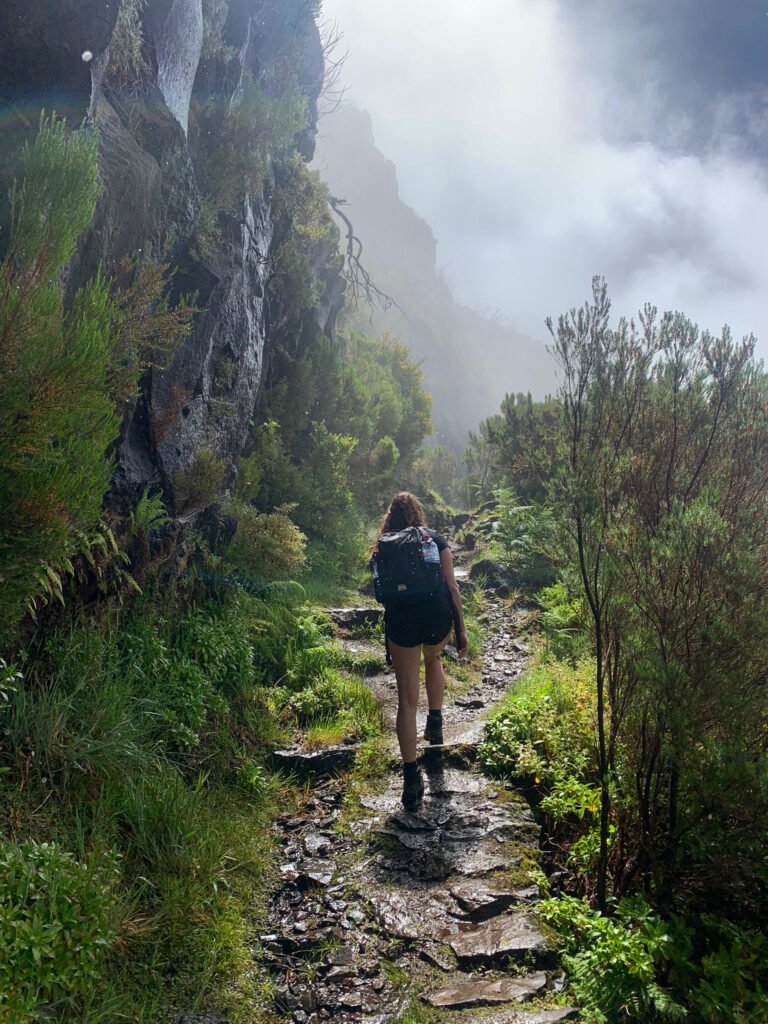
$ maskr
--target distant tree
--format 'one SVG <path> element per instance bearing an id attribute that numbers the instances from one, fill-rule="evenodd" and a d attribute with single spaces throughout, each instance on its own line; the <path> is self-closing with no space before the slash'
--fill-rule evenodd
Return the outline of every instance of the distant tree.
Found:
<path id="1" fill-rule="evenodd" d="M 498 486 L 512 487 L 522 500 L 542 500 L 545 494 L 545 482 L 538 470 L 541 446 L 551 447 L 559 420 L 560 404 L 557 399 L 548 398 L 542 401 L 534 401 L 530 393 L 507 394 L 501 404 L 500 412 L 481 422 L 477 433 L 471 432 L 464 458 L 467 468 L 467 483 L 472 501 L 487 500 Z"/>

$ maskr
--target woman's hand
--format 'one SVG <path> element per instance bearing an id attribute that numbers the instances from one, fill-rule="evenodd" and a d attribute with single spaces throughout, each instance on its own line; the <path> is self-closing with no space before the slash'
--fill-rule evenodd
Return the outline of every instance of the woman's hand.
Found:
<path id="1" fill-rule="evenodd" d="M 457 653 L 460 658 L 466 658 L 468 651 L 468 639 L 467 634 L 464 630 L 458 632 L 458 642 Z"/>

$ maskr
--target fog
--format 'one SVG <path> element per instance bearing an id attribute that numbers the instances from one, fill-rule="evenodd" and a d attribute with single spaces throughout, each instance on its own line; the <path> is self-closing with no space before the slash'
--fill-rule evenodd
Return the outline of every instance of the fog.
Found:
<path id="1" fill-rule="evenodd" d="M 586 0 L 581 4 L 552 0 L 324 0 L 324 15 L 341 29 L 349 53 L 342 73 L 349 100 L 370 111 L 378 147 L 396 164 L 402 197 L 431 225 L 438 239 L 438 260 L 459 301 L 500 315 L 522 332 L 542 338 L 544 319 L 586 299 L 593 273 L 607 277 L 616 312 L 631 314 L 644 302 L 681 310 L 713 332 L 728 322 L 736 334 L 756 332 L 761 356 L 768 356 L 768 189 L 766 165 L 768 6 L 744 0 L 737 3 Z"/>

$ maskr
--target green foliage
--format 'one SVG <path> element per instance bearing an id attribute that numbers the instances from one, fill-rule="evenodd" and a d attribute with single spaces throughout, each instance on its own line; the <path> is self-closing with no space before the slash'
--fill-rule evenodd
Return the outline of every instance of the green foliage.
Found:
<path id="1" fill-rule="evenodd" d="M 513 489 L 524 502 L 540 502 L 546 497 L 546 476 L 541 471 L 541 449 L 552 450 L 560 418 L 560 403 L 552 398 L 534 402 L 530 394 L 511 394 L 504 397 L 499 413 L 481 422 L 478 433 L 471 433 L 464 457 L 467 469 L 466 485 L 470 502 L 481 502 L 489 499 L 500 486 Z"/>
<path id="2" fill-rule="evenodd" d="M 69 853 L 55 845 L 28 840 L 20 844 L 0 842 L 0 944 L 4 952 L 0 962 L 0 1019 L 19 1024 L 36 1021 L 44 1007 L 54 1011 L 72 1000 L 94 989 L 99 981 L 104 959 L 115 937 L 111 917 L 113 891 L 118 875 L 116 858 L 104 856 L 98 861 L 80 863 Z"/>
<path id="3" fill-rule="evenodd" d="M 235 48 L 225 45 L 223 37 L 227 18 L 229 11 L 229 0 L 204 0 L 202 5 L 204 37 L 201 58 L 205 61 L 220 59 L 226 61 L 235 56 Z"/>
<path id="4" fill-rule="evenodd" d="M 543 609 L 537 620 L 546 641 L 547 653 L 554 659 L 575 664 L 587 655 L 589 646 L 589 636 L 585 626 L 585 616 L 582 599 L 574 582 L 569 579 L 564 579 L 537 592 L 536 599 Z"/>
<path id="5" fill-rule="evenodd" d="M 148 68 L 142 53 L 143 37 L 141 14 L 147 0 L 121 0 L 116 23 L 110 41 L 108 75 L 118 85 L 124 87 L 136 81 Z"/>
<path id="6" fill-rule="evenodd" d="M 203 448 L 197 453 L 193 462 L 187 470 L 179 470 L 174 476 L 174 494 L 178 511 L 181 512 L 200 508 L 212 503 L 221 494 L 226 474 L 226 463 L 218 458 L 211 448 Z"/>
<path id="7" fill-rule="evenodd" d="M 307 102 L 295 79 L 287 84 L 284 90 L 275 94 L 269 92 L 247 72 L 243 74 L 235 101 L 228 106 L 223 118 L 219 101 L 213 100 L 192 109 L 197 128 L 205 190 L 219 210 L 234 211 L 241 205 L 246 194 L 256 195 L 260 192 L 270 159 L 284 154 L 292 148 L 296 134 L 306 127 L 308 121 Z"/>
<path id="8" fill-rule="evenodd" d="M 754 358 L 754 338 L 735 344 L 726 328 L 720 338 L 703 334 L 680 314 L 658 315 L 647 307 L 636 322 L 623 320 L 612 328 L 605 284 L 595 279 L 591 303 L 550 325 L 563 380 L 561 432 L 556 446 L 544 452 L 561 539 L 578 567 L 596 655 L 599 751 L 604 805 L 599 887 L 604 898 L 607 873 L 606 836 L 611 792 L 621 803 L 622 848 L 636 851 L 663 904 L 670 909 L 677 889 L 741 884 L 745 850 L 755 851 L 754 837 L 768 831 L 768 804 L 761 786 L 768 769 L 764 675 L 768 629 L 768 538 L 764 527 L 768 482 L 760 468 L 768 454 L 768 377 Z M 765 894 L 764 852 L 752 867 Z M 734 874 L 723 870 L 725 861 L 734 861 Z"/>
<path id="9" fill-rule="evenodd" d="M 166 369 L 171 357 L 191 329 L 192 319 L 195 312 L 194 296 L 183 296 L 172 306 L 169 296 L 173 275 L 168 266 L 149 259 L 124 259 L 120 261 L 111 284 L 111 321 L 110 325 L 111 347 L 108 381 L 110 394 L 121 410 L 137 396 L 139 377 L 150 368 Z"/>
<path id="10" fill-rule="evenodd" d="M 254 908 L 264 906 L 270 833 L 265 823 L 275 786 L 264 764 L 270 746 L 284 739 L 283 729 L 309 728 L 311 745 L 335 734 L 373 737 L 380 727 L 379 706 L 363 683 L 340 674 L 328 624 L 302 607 L 300 587 L 271 587 L 259 599 L 231 587 L 196 607 L 177 607 L 166 593 L 142 596 L 129 611 L 113 610 L 66 630 L 50 631 L 34 652 L 21 653 L 25 679 L 5 665 L 0 676 L 0 815 L 18 828 L 56 838 L 60 850 L 78 850 L 83 861 L 97 863 L 100 850 L 113 849 L 121 856 L 122 878 L 109 895 L 110 921 L 120 918 L 121 940 L 113 952 L 107 975 L 61 1006 L 60 1022 L 111 1020 L 128 1005 L 139 1019 L 158 1019 L 180 1004 L 193 1005 L 203 997 L 241 1012 L 258 998 L 249 944 L 257 928 Z"/>
<path id="11" fill-rule="evenodd" d="M 165 525 L 171 521 L 167 514 L 166 508 L 160 493 L 151 494 L 148 487 L 139 499 L 134 510 L 129 514 L 129 528 L 132 536 L 148 533 Z"/>
<path id="12" fill-rule="evenodd" d="M 78 236 L 91 222 L 99 189 L 95 135 L 85 131 L 66 136 L 64 123 L 43 117 L 35 140 L 26 146 L 21 157 L 22 182 L 11 192 L 12 226 L 7 256 L 0 270 L 0 487 L 4 497 L 3 523 L 0 532 L 0 635 L 6 638 L 45 584 L 44 565 L 55 572 L 83 548 L 83 539 L 99 521 L 102 500 L 112 470 L 105 454 L 118 432 L 118 421 L 108 395 L 112 307 L 107 287 L 99 275 L 76 295 L 69 311 L 64 311 L 59 275 L 73 253 Z"/>
<path id="13" fill-rule="evenodd" d="M 273 580 L 290 579 L 300 572 L 305 562 L 306 539 L 290 517 L 294 506 L 280 506 L 271 513 L 261 513 L 252 505 L 239 501 L 233 503 L 232 508 L 238 520 L 237 530 L 225 553 L 225 559 L 242 573 L 256 580 Z"/>
<path id="14" fill-rule="evenodd" d="M 501 488 L 494 491 L 494 497 L 497 503 L 494 513 L 495 520 L 494 543 L 493 547 L 499 549 L 501 559 L 515 575 L 529 584 L 539 585 L 543 582 L 552 580 L 554 575 L 554 563 L 559 553 L 554 544 L 552 515 L 545 506 L 537 504 L 521 505 L 514 491 L 508 488 Z"/>
<path id="15" fill-rule="evenodd" d="M 269 291 L 293 321 L 305 311 L 317 305 L 325 291 L 325 280 L 317 271 L 335 263 L 340 267 L 341 258 L 337 252 L 339 233 L 329 206 L 330 191 L 317 172 L 308 170 L 298 153 L 283 161 L 278 169 L 273 204 L 276 232 L 270 253 L 272 268 Z"/>
<path id="16" fill-rule="evenodd" d="M 486 735 L 480 750 L 481 763 L 490 772 L 504 776 L 533 775 L 537 782 L 549 787 L 568 775 L 583 776 L 594 768 L 595 726 L 593 664 L 587 659 L 573 667 L 559 662 L 544 661 L 528 670 L 504 698 L 486 726 Z"/>
<path id="17" fill-rule="evenodd" d="M 586 902 L 569 896 L 542 903 L 541 911 L 546 921 L 559 931 L 564 940 L 566 951 L 562 961 L 581 1009 L 581 1018 L 588 1024 L 606 1024 L 650 1021 L 679 1022 L 688 1019 L 687 1009 L 657 980 L 663 964 L 680 954 L 680 942 L 691 949 L 684 932 L 663 921 L 640 899 L 621 901 L 615 909 L 615 916 L 607 917 L 591 910 Z"/>
<path id="18" fill-rule="evenodd" d="M 617 901 L 609 917 L 589 908 L 587 902 L 569 896 L 545 901 L 541 907 L 542 916 L 561 935 L 565 953 L 563 961 L 572 989 L 581 1009 L 581 1017 L 589 1024 L 650 1024 L 688 1020 L 703 1024 L 744 1024 L 763 1020 L 768 1010 L 768 939 L 764 934 L 743 928 L 706 914 L 691 927 L 674 914 L 665 920 L 640 897 Z"/>
<path id="19" fill-rule="evenodd" d="M 453 450 L 444 445 L 430 445 L 422 448 L 414 459 L 411 471 L 413 482 L 411 488 L 417 491 L 425 489 L 434 490 L 448 504 L 456 504 L 461 500 L 458 458 Z"/>

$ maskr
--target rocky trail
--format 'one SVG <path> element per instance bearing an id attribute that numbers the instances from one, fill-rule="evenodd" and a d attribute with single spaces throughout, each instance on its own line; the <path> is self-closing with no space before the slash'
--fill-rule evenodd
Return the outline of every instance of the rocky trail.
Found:
<path id="1" fill-rule="evenodd" d="M 526 610 L 513 611 L 490 599 L 484 613 L 486 634 L 481 679 L 467 687 L 449 686 L 444 712 L 446 744 L 435 748 L 420 744 L 419 757 L 426 776 L 426 797 L 419 811 L 407 814 L 400 804 L 401 781 L 394 728 L 396 693 L 394 673 L 382 671 L 366 680 L 380 700 L 391 733 L 389 773 L 367 792 L 349 791 L 350 783 L 336 772 L 350 766 L 355 750 L 343 747 L 312 753 L 285 752 L 287 766 L 309 774 L 308 797 L 298 813 L 286 813 L 277 823 L 282 849 L 281 884 L 272 901 L 270 927 L 260 937 L 260 959 L 274 978 L 276 1020 L 313 1024 L 326 1020 L 372 1024 L 448 1021 L 458 1024 L 552 1024 L 577 1017 L 575 1009 L 555 1005 L 564 980 L 548 938 L 533 913 L 539 892 L 528 874 L 537 857 L 539 829 L 523 796 L 483 777 L 475 762 L 485 717 L 524 667 L 528 648 L 518 629 Z M 358 621 L 376 615 L 376 609 L 334 611 L 343 644 L 357 653 L 371 647 L 348 636 Z M 418 718 L 422 728 L 427 704 Z"/>

